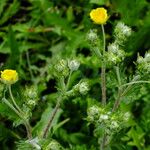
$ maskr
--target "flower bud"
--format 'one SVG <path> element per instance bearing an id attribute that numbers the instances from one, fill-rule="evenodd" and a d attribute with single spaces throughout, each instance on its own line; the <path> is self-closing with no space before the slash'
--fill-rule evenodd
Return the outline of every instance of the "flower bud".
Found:
<path id="1" fill-rule="evenodd" d="M 112 121 L 110 125 L 111 130 L 112 129 L 116 129 L 119 128 L 119 125 L 116 121 Z"/>
<path id="2" fill-rule="evenodd" d="M 99 111 L 99 107 L 97 106 L 93 106 L 89 108 L 87 112 L 88 116 L 88 118 L 87 116 L 88 121 L 92 122 L 96 121 L 99 117 L 100 112 Z"/>
<path id="3" fill-rule="evenodd" d="M 58 76 L 64 76 L 64 77 L 68 76 L 69 72 L 69 67 L 68 69 L 67 61 L 63 59 L 59 61 L 58 64 L 55 65 L 55 69 Z"/>
<path id="4" fill-rule="evenodd" d="M 88 90 L 89 92 L 89 87 L 87 82 L 81 82 L 79 86 L 79 92 L 84 95 L 87 94 Z"/>
<path id="5" fill-rule="evenodd" d="M 115 29 L 114 33 L 115 31 L 116 41 L 116 42 L 120 44 L 126 40 L 131 34 L 131 28 L 130 28 L 123 23 L 121 22 L 120 22 L 116 25 Z"/>
<path id="6" fill-rule="evenodd" d="M 87 34 L 87 40 L 92 44 L 96 43 L 98 39 L 97 30 L 93 29 L 91 29 Z"/>
<path id="7" fill-rule="evenodd" d="M 46 148 L 45 150 L 60 150 L 61 149 L 61 145 L 57 142 L 58 141 L 52 140 Z"/>
<path id="8" fill-rule="evenodd" d="M 26 89 L 24 93 L 24 96 L 29 99 L 35 99 L 33 100 L 37 99 L 38 95 L 37 90 L 35 87 L 31 86 L 32 87 L 26 87 Z"/>
<path id="9" fill-rule="evenodd" d="M 68 62 L 68 66 L 71 71 L 75 71 L 78 70 L 78 69 L 80 65 L 80 63 L 79 62 L 75 60 L 72 60 Z"/>
<path id="10" fill-rule="evenodd" d="M 33 100 L 29 100 L 27 103 L 27 105 L 31 108 L 33 108 L 36 104 L 37 103 Z"/>
<path id="11" fill-rule="evenodd" d="M 109 44 L 108 47 L 108 51 L 113 53 L 116 54 L 118 53 L 119 49 L 119 45 L 116 43 L 111 43 L 113 44 Z"/>
<path id="12" fill-rule="evenodd" d="M 5 84 L 9 84 L 10 85 L 16 83 L 18 80 L 18 72 L 17 74 L 16 70 L 7 69 L 3 71 L 1 71 L 1 81 Z"/>
<path id="13" fill-rule="evenodd" d="M 150 52 L 146 53 L 144 59 L 142 56 L 138 56 L 137 63 L 137 67 L 139 71 L 143 74 L 144 73 L 145 74 L 149 74 L 150 72 L 150 53 L 148 53 Z"/>

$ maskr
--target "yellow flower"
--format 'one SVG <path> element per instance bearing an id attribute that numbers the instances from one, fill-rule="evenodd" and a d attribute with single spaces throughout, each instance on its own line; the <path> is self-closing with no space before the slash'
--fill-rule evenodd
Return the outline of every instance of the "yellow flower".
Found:
<path id="1" fill-rule="evenodd" d="M 92 19 L 95 24 L 101 24 L 99 25 L 104 24 L 105 24 L 108 19 L 107 10 L 104 8 L 95 8 L 97 9 L 93 9 L 90 13 L 90 15 L 91 21 Z"/>
<path id="2" fill-rule="evenodd" d="M 18 81 L 18 72 L 17 74 L 16 70 L 7 69 L 3 71 L 1 71 L 1 79 L 3 83 L 8 84 L 13 84 Z"/>

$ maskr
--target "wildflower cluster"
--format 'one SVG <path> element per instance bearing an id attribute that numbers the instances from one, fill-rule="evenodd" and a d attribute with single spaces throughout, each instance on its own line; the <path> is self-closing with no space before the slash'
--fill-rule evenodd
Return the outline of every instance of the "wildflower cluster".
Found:
<path id="1" fill-rule="evenodd" d="M 102 56 L 100 48 L 99 48 L 101 43 L 100 39 L 98 37 L 97 30 L 95 29 L 91 29 L 87 34 L 86 38 L 90 45 L 90 48 L 96 55 L 97 56 L 100 58 L 102 58 Z"/>
<path id="2" fill-rule="evenodd" d="M 89 90 L 89 85 L 87 81 L 80 81 L 79 83 L 74 86 L 73 86 L 71 90 L 67 92 L 67 96 L 74 96 L 79 94 L 84 95 L 86 95 Z"/>
<path id="3" fill-rule="evenodd" d="M 117 112 L 113 112 L 109 111 L 104 108 L 96 106 L 93 106 L 89 108 L 87 112 L 88 115 L 87 120 L 89 122 L 95 124 L 96 128 L 101 128 L 101 130 L 105 131 L 106 134 L 110 136 L 111 136 L 115 133 L 119 131 L 125 124 L 129 119 L 130 118 L 130 114 L 129 112 L 123 113 Z"/>
<path id="4" fill-rule="evenodd" d="M 108 50 L 106 54 L 106 59 L 107 59 L 109 63 L 114 65 L 123 61 L 125 57 L 125 55 L 126 55 L 124 50 L 123 49 L 123 44 L 131 34 L 131 28 L 127 27 L 129 26 L 124 25 L 124 23 L 119 22 L 116 26 L 114 31 L 115 35 L 115 41 L 113 43 L 109 44 L 107 48 L 108 48 Z"/>
<path id="5" fill-rule="evenodd" d="M 139 72 L 143 74 L 144 73 L 145 74 L 149 74 L 150 72 L 150 52 L 147 52 L 145 55 L 145 57 L 139 56 L 138 55 L 137 63 L 137 67 Z"/>
<path id="6" fill-rule="evenodd" d="M 117 44 L 121 45 L 126 41 L 128 37 L 130 37 L 132 32 L 130 27 L 129 27 L 123 23 L 121 22 L 117 23 L 117 24 L 114 31 L 116 42 Z"/>
<path id="7" fill-rule="evenodd" d="M 80 63 L 76 60 L 66 60 L 63 59 L 59 60 L 57 64 L 54 66 L 55 74 L 58 78 L 60 77 L 64 77 L 64 78 L 68 76 L 70 71 L 73 72 L 73 71 L 77 71 L 80 65 Z"/>
<path id="8" fill-rule="evenodd" d="M 121 62 L 125 57 L 125 53 L 117 43 L 112 43 L 108 45 L 108 52 L 106 53 L 106 57 L 109 63 L 110 61 L 112 64 L 116 64 Z"/>
<path id="9" fill-rule="evenodd" d="M 32 86 L 33 87 L 26 87 L 25 91 L 23 93 L 24 100 L 23 109 L 23 113 L 24 111 L 26 115 L 26 119 L 27 118 L 31 117 L 32 113 L 32 111 L 36 105 L 38 101 L 38 96 L 37 89 L 36 88 Z"/>

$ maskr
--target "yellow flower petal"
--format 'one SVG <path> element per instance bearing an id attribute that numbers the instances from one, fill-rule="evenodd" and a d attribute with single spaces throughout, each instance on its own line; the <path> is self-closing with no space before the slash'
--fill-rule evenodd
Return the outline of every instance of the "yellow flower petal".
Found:
<path id="1" fill-rule="evenodd" d="M 8 84 L 13 84 L 18 81 L 18 72 L 17 74 L 16 70 L 7 69 L 3 71 L 1 71 L 1 79 L 3 83 Z"/>
<path id="2" fill-rule="evenodd" d="M 95 24 L 101 24 L 99 25 L 104 24 L 105 24 L 108 19 L 107 10 L 104 8 L 95 8 L 97 9 L 93 9 L 90 13 L 90 15 L 91 21 L 92 19 Z"/>

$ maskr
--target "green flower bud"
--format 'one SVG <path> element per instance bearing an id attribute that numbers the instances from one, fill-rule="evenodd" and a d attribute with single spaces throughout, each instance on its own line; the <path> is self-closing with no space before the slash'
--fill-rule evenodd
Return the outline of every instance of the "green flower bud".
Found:
<path id="1" fill-rule="evenodd" d="M 148 52 L 146 53 L 144 59 L 142 56 L 138 56 L 137 63 L 137 65 L 138 71 L 145 74 L 149 74 L 150 72 L 150 52 Z"/>
<path id="2" fill-rule="evenodd" d="M 122 42 L 126 41 L 126 39 L 130 36 L 132 32 L 131 33 L 131 28 L 124 24 L 125 23 L 119 22 L 116 26 L 114 31 L 115 33 L 116 41 L 117 43 L 122 44 Z"/>
<path id="3" fill-rule="evenodd" d="M 87 112 L 88 115 L 87 120 L 91 122 L 97 121 L 97 120 L 99 117 L 100 112 L 99 111 L 99 107 L 97 106 L 93 106 L 89 108 Z"/>
<path id="4" fill-rule="evenodd" d="M 117 54 L 119 50 L 119 45 L 116 43 L 111 43 L 113 44 L 109 44 L 108 47 L 108 52 L 113 52 L 111 53 Z"/>
<path id="5" fill-rule="evenodd" d="M 92 44 L 96 43 L 98 39 L 97 30 L 93 29 L 94 30 L 91 29 L 87 34 L 87 40 Z"/>
<path id="6" fill-rule="evenodd" d="M 84 95 L 87 94 L 88 90 L 89 92 L 89 87 L 87 82 L 81 82 L 79 86 L 79 92 Z"/>
<path id="7" fill-rule="evenodd" d="M 52 140 L 46 148 L 45 150 L 58 150 L 62 149 L 61 146 L 57 141 L 53 140 Z"/>
<path id="8" fill-rule="evenodd" d="M 79 62 L 75 60 L 70 60 L 72 61 L 68 61 L 68 66 L 71 71 L 75 71 L 78 70 L 78 69 L 80 65 L 80 63 Z"/>
<path id="9" fill-rule="evenodd" d="M 27 103 L 27 105 L 31 108 L 35 106 L 36 104 L 37 103 L 33 100 L 29 100 Z"/>
<path id="10" fill-rule="evenodd" d="M 38 95 L 37 90 L 35 87 L 31 86 L 32 87 L 26 87 L 26 89 L 24 93 L 24 96 L 28 99 L 35 99 L 33 100 L 37 99 Z"/>
<path id="11" fill-rule="evenodd" d="M 69 70 L 68 66 L 67 61 L 62 59 L 62 60 L 59 61 L 58 64 L 56 64 L 54 68 L 55 68 L 56 73 L 58 77 L 60 76 L 64 76 L 64 77 L 68 76 L 69 72 Z"/>

